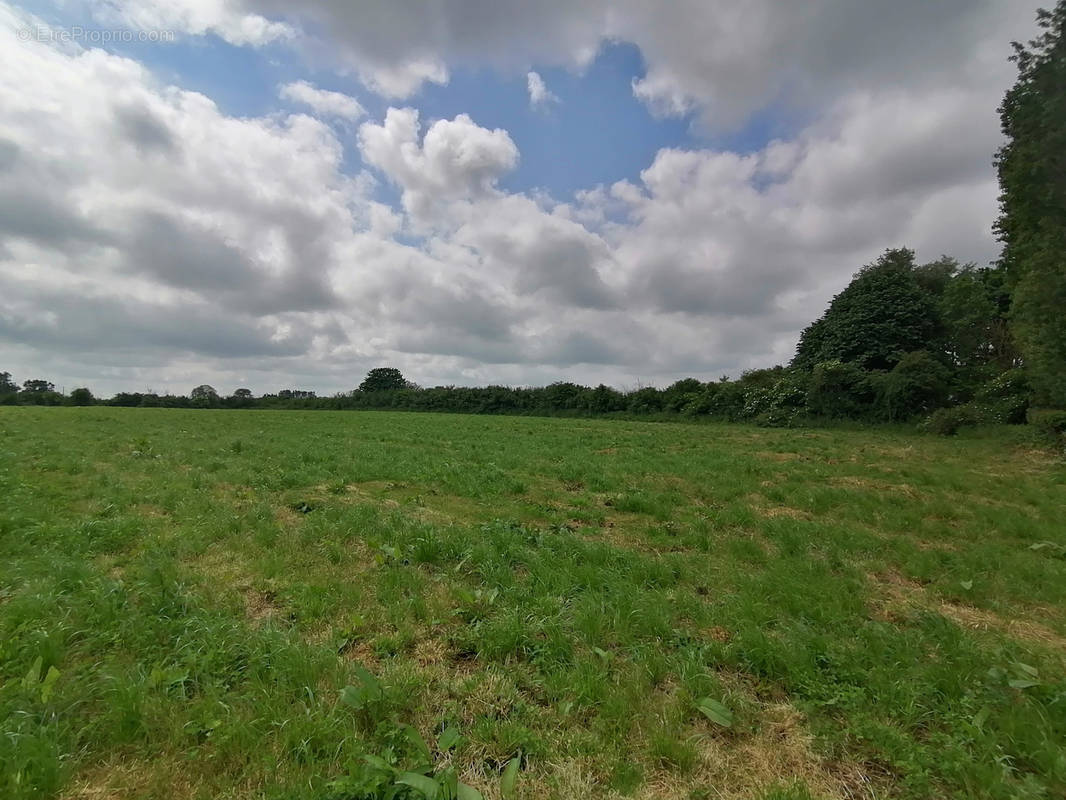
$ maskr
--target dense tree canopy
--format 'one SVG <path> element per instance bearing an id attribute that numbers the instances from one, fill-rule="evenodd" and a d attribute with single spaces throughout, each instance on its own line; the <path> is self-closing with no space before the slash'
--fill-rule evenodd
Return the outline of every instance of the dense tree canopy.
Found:
<path id="1" fill-rule="evenodd" d="M 359 390 L 365 392 L 375 392 L 396 391 L 407 387 L 407 383 L 399 369 L 387 367 L 379 367 L 370 370 L 366 377 L 359 386 Z"/>
<path id="2" fill-rule="evenodd" d="M 1001 190 L 1001 215 L 995 228 L 1004 245 L 1001 262 L 1012 290 L 1011 320 L 1014 334 L 1040 402 L 1066 407 L 1066 208 L 1066 0 L 1059 0 L 1054 9 L 1037 13 L 1042 34 L 1027 44 L 1014 43 L 1014 57 L 1019 72 L 1016 83 L 1008 92 L 1000 108 L 1002 131 L 1008 140 L 998 153 L 996 161 Z"/>
<path id="3" fill-rule="evenodd" d="M 792 363 L 795 368 L 810 369 L 822 362 L 831 361 L 853 364 L 865 369 L 892 369 L 907 352 L 928 348 L 938 332 L 940 324 L 934 300 L 930 292 L 923 290 L 916 273 L 913 251 L 905 248 L 886 251 L 877 261 L 863 268 L 843 291 L 834 298 L 824 315 L 803 331 Z"/>
<path id="4" fill-rule="evenodd" d="M 190 399 L 195 406 L 202 407 L 213 407 L 219 405 L 219 396 L 216 390 L 210 385 L 203 384 L 194 388 L 190 393 Z"/>

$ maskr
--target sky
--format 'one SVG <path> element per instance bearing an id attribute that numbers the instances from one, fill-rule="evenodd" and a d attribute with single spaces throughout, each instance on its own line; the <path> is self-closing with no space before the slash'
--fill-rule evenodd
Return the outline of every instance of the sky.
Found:
<path id="1" fill-rule="evenodd" d="M 692 376 L 708 380 L 789 361 L 800 332 L 859 269 L 889 247 L 910 246 L 924 262 L 945 254 L 984 266 L 997 258 L 994 152 L 1001 143 L 997 106 L 1015 77 L 1009 42 L 1033 35 L 1036 4 L 1014 0 L 748 0 L 678 0 L 664 4 L 619 0 L 320 0 L 61 0 L 13 5 L 0 1 L 0 371 L 106 395 L 125 390 L 185 393 L 198 384 L 263 393 L 298 387 L 328 394 L 352 389 L 375 366 L 395 366 L 419 385 L 541 385 L 560 380 L 634 388 Z"/>

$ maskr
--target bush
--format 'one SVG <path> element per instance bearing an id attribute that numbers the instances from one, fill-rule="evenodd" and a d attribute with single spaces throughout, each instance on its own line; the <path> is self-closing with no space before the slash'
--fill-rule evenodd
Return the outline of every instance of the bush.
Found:
<path id="1" fill-rule="evenodd" d="M 745 391 L 744 400 L 743 416 L 754 420 L 756 424 L 767 427 L 787 427 L 793 424 L 796 417 L 804 411 L 809 380 L 807 374 L 799 371 L 783 374 L 772 385 L 764 387 L 755 386 Z"/>
<path id="2" fill-rule="evenodd" d="M 1027 416 L 1029 423 L 1041 441 L 1056 447 L 1066 446 L 1066 411 L 1046 409 L 1030 409 Z"/>
<path id="3" fill-rule="evenodd" d="M 982 422 L 980 410 L 969 404 L 948 408 L 939 409 L 931 414 L 919 425 L 920 429 L 926 432 L 946 436 L 955 435 L 960 428 L 975 426 Z"/>
<path id="4" fill-rule="evenodd" d="M 981 408 L 986 421 L 997 424 L 1023 424 L 1026 420 L 1026 415 L 1030 405 L 1031 389 L 1027 378 L 1021 370 L 1014 369 L 1001 373 L 986 383 L 977 391 L 974 403 Z"/>
<path id="5" fill-rule="evenodd" d="M 871 375 L 853 364 L 846 364 L 839 361 L 828 361 L 817 364 L 812 372 L 806 399 L 806 405 L 809 412 L 815 415 L 832 418 L 862 418 L 868 416 L 874 399 L 874 391 Z"/>
<path id="6" fill-rule="evenodd" d="M 917 351 L 906 354 L 892 370 L 883 377 L 879 387 L 882 412 L 889 421 L 909 419 L 921 414 L 926 414 L 946 403 L 948 395 L 949 370 L 928 352 Z"/>

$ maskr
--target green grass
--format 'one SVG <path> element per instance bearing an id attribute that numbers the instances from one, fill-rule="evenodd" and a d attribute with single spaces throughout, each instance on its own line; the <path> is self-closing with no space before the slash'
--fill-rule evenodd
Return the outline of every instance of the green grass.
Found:
<path id="1" fill-rule="evenodd" d="M 0 408 L 0 798 L 369 798 L 372 781 L 425 760 L 494 798 L 507 765 L 518 758 L 517 798 L 1062 797 L 1066 787 L 1066 467 L 1026 447 L 1020 430 L 978 431 L 948 440 L 897 429 L 782 431 L 729 426 L 416 414 Z M 730 716 L 700 712 L 709 699 Z M 380 756 L 378 775 L 362 756 Z"/>

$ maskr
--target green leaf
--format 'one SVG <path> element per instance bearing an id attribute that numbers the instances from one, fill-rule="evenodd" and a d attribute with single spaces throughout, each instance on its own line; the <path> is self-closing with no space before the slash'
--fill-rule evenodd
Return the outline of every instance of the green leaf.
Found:
<path id="1" fill-rule="evenodd" d="M 404 731 L 407 738 L 415 749 L 419 758 L 429 763 L 433 762 L 432 754 L 424 739 L 414 727 L 403 722 L 399 727 Z"/>
<path id="2" fill-rule="evenodd" d="M 1012 665 L 1018 673 L 1030 676 L 1034 678 L 1038 677 L 1039 673 L 1036 668 L 1022 662 L 1013 662 Z"/>
<path id="3" fill-rule="evenodd" d="M 340 697 L 340 701 L 346 705 L 356 709 L 361 709 L 365 707 L 366 703 L 366 699 L 364 691 L 359 688 L 350 685 L 343 688 Z"/>
<path id="4" fill-rule="evenodd" d="M 361 665 L 357 664 L 354 668 L 356 674 L 360 681 L 366 689 L 376 694 L 383 694 L 383 688 L 381 682 L 371 673 L 367 669 Z"/>
<path id="5" fill-rule="evenodd" d="M 395 773 L 398 771 L 381 757 L 376 755 L 368 754 L 363 754 L 361 757 L 367 764 L 379 770 L 389 773 Z"/>
<path id="6" fill-rule="evenodd" d="M 502 775 L 500 785 L 500 791 L 502 800 L 510 800 L 514 795 L 515 788 L 520 767 L 520 756 L 517 756 L 509 762 Z"/>
<path id="7" fill-rule="evenodd" d="M 23 684 L 24 688 L 29 689 L 36 685 L 40 680 L 43 663 L 43 658 L 39 655 L 32 664 L 30 669 L 23 680 Z"/>
<path id="8" fill-rule="evenodd" d="M 960 581 L 960 586 L 967 591 L 972 590 L 973 586 L 973 580 L 967 580 L 965 581 Z"/>
<path id="9" fill-rule="evenodd" d="M 422 793 L 427 800 L 436 800 L 438 795 L 439 787 L 438 783 L 431 778 L 412 772 L 404 772 L 397 778 L 396 783 L 409 786 Z"/>
<path id="10" fill-rule="evenodd" d="M 41 686 L 41 701 L 47 703 L 53 692 L 54 686 L 60 675 L 60 671 L 53 666 L 50 666 Z"/>
<path id="11" fill-rule="evenodd" d="M 483 795 L 476 789 L 466 784 L 459 782 L 457 789 L 457 800 L 484 800 Z"/>
<path id="12" fill-rule="evenodd" d="M 447 752 L 457 746 L 462 740 L 459 730 L 454 726 L 449 726 L 441 733 L 438 739 L 438 749 L 443 752 Z"/>
<path id="13" fill-rule="evenodd" d="M 1013 688 L 1020 689 L 1025 689 L 1040 685 L 1040 681 L 1025 679 L 1013 679 L 1008 682 L 1008 685 Z"/>
<path id="14" fill-rule="evenodd" d="M 725 705 L 718 701 L 708 697 L 704 697 L 697 701 L 697 709 L 709 719 L 713 722 L 723 727 L 731 727 L 733 719 L 733 714 Z"/>

